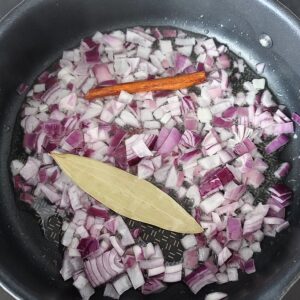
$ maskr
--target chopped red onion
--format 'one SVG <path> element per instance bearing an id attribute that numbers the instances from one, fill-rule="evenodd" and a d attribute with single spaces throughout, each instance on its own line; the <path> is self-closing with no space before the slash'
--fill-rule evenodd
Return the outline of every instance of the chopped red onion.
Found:
<path id="1" fill-rule="evenodd" d="M 121 239 L 121 243 L 124 247 L 129 246 L 133 244 L 134 244 L 134 240 L 129 229 L 124 221 L 121 216 L 117 216 L 116 218 L 117 224 L 117 230 L 119 234 L 120 234 L 122 238 Z"/>
<path id="2" fill-rule="evenodd" d="M 199 256 L 199 260 L 200 262 L 204 262 L 209 258 L 210 250 L 211 249 L 204 247 L 200 247 L 202 248 L 199 248 L 198 252 Z"/>
<path id="3" fill-rule="evenodd" d="M 136 262 L 136 260 L 134 256 L 127 254 L 126 255 L 126 256 L 122 258 L 122 261 L 126 270 L 135 266 Z"/>
<path id="4" fill-rule="evenodd" d="M 251 248 L 253 252 L 257 253 L 261 252 L 261 247 L 259 242 L 254 242 L 254 243 L 250 245 L 250 249 Z"/>
<path id="5" fill-rule="evenodd" d="M 193 247 L 197 245 L 197 241 L 194 235 L 188 235 L 184 236 L 181 240 L 181 243 L 184 248 L 184 249 L 188 249 Z"/>
<path id="6" fill-rule="evenodd" d="M 285 163 L 282 163 L 274 173 L 275 177 L 279 179 L 280 179 L 287 176 L 290 170 L 290 168 L 291 168 L 289 163 L 287 162 L 283 162 Z"/>
<path id="7" fill-rule="evenodd" d="M 223 203 L 225 199 L 224 198 L 223 194 L 219 192 L 217 192 L 200 203 L 200 208 L 207 214 L 208 214 L 213 211 Z"/>
<path id="8" fill-rule="evenodd" d="M 19 174 L 21 169 L 25 166 L 24 165 L 21 161 L 17 160 L 14 160 L 12 161 L 10 166 L 12 175 L 15 176 Z"/>
<path id="9" fill-rule="evenodd" d="M 275 229 L 277 233 L 278 231 L 278 233 L 281 232 L 283 230 L 284 230 L 290 226 L 288 225 L 290 225 L 288 221 L 285 221 L 282 223 L 275 227 L 277 228 Z"/>
<path id="10" fill-rule="evenodd" d="M 126 291 L 132 287 L 131 283 L 127 275 L 125 274 L 123 274 L 117 279 L 112 282 L 113 286 L 119 295 L 121 295 Z"/>
<path id="11" fill-rule="evenodd" d="M 222 246 L 220 244 L 216 239 L 212 239 L 209 244 L 209 246 L 215 254 L 219 255 L 222 250 Z"/>
<path id="12" fill-rule="evenodd" d="M 142 287 L 142 291 L 141 289 L 142 294 L 147 295 L 152 294 L 159 293 L 166 289 L 168 287 L 159 280 L 155 278 L 149 278 L 143 286 Z"/>
<path id="13" fill-rule="evenodd" d="M 198 293 L 198 291 L 206 285 L 212 283 L 216 281 L 216 277 L 215 276 L 206 266 L 202 265 L 201 265 L 194 271 L 187 276 L 185 277 L 184 281 L 189 287 L 194 294 Z"/>
<path id="14" fill-rule="evenodd" d="M 169 283 L 173 282 L 177 282 L 181 281 L 182 277 L 182 271 L 176 271 L 178 272 L 169 273 L 165 273 L 163 279 L 164 282 L 169 282 Z"/>
<path id="15" fill-rule="evenodd" d="M 296 124 L 300 125 L 300 115 L 298 113 L 294 112 L 293 114 L 292 112 L 292 119 Z"/>
<path id="16" fill-rule="evenodd" d="M 155 259 L 147 260 L 141 260 L 139 263 L 141 268 L 144 269 L 152 269 L 163 266 L 164 262 L 164 259 L 162 258 L 153 258 Z"/>
<path id="17" fill-rule="evenodd" d="M 155 276 L 161 274 L 165 272 L 165 267 L 163 266 L 158 266 L 160 267 L 150 268 L 152 269 L 147 269 L 148 278 L 149 277 Z"/>
<path id="18" fill-rule="evenodd" d="M 218 265 L 221 266 L 230 258 L 232 254 L 228 248 L 226 247 L 224 247 L 222 251 L 218 254 Z"/>
<path id="19" fill-rule="evenodd" d="M 23 95 L 27 93 L 29 89 L 29 85 L 25 83 L 21 83 L 18 87 L 17 90 L 16 90 L 19 95 Z"/>
<path id="20" fill-rule="evenodd" d="M 183 267 L 186 268 L 190 269 L 194 269 L 196 268 L 198 264 L 199 256 L 198 251 L 196 247 L 195 247 L 184 251 L 183 256 Z"/>
<path id="21" fill-rule="evenodd" d="M 248 261 L 251 257 L 252 259 L 253 253 L 253 252 L 251 248 L 245 247 L 243 248 L 242 248 L 239 250 L 239 254 L 241 258 L 245 261 Z"/>
<path id="22" fill-rule="evenodd" d="M 53 187 L 50 185 L 46 185 L 41 183 L 38 187 L 39 187 L 40 190 L 46 197 L 50 202 L 54 203 L 58 202 L 61 198 L 60 194 L 58 194 L 54 187 Z"/>
<path id="23" fill-rule="evenodd" d="M 95 292 L 91 285 L 88 282 L 83 288 L 79 289 L 79 292 L 82 298 L 82 299 L 86 300 L 90 298 Z"/>
<path id="24" fill-rule="evenodd" d="M 175 273 L 180 272 L 182 271 L 182 267 L 183 267 L 181 263 L 180 264 L 170 265 L 166 265 L 165 268 L 165 272 L 166 274 L 171 273 Z"/>
<path id="25" fill-rule="evenodd" d="M 227 273 L 229 282 L 230 281 L 238 281 L 238 272 L 236 268 L 227 268 Z"/>
<path id="26" fill-rule="evenodd" d="M 138 262 L 143 260 L 145 259 L 143 255 L 143 252 L 141 247 L 137 245 L 134 245 L 133 247 L 133 251 L 136 261 L 138 261 Z"/>
<path id="27" fill-rule="evenodd" d="M 22 177 L 27 181 L 30 179 L 35 178 L 33 177 L 37 176 L 39 168 L 41 164 L 39 160 L 35 159 L 36 158 L 29 157 L 26 163 L 23 167 L 19 172 Z"/>
<path id="28" fill-rule="evenodd" d="M 280 183 L 277 184 L 269 188 L 269 191 L 276 196 L 281 198 L 285 196 L 291 196 L 292 192 L 292 190 L 285 185 Z"/>
<path id="29" fill-rule="evenodd" d="M 155 251 L 154 255 L 152 256 L 153 260 L 155 258 L 163 258 L 163 254 L 161 249 L 159 245 L 155 245 L 154 249 Z"/>
<path id="30" fill-rule="evenodd" d="M 230 67 L 238 68 L 237 79 L 245 71 L 245 65 L 242 59 L 232 59 L 224 45 L 217 46 L 213 39 L 191 37 L 180 30 L 136 27 L 125 32 L 118 30 L 105 34 L 98 32 L 91 38 L 84 39 L 78 49 L 64 51 L 56 71 L 42 73 L 28 94 L 21 116 L 21 125 L 24 130 L 23 145 L 29 156 L 25 164 L 14 159 L 11 164 L 14 186 L 20 193 L 20 200 L 31 204 L 41 197 L 45 197 L 57 208 L 64 210 L 74 218 L 69 222 L 64 222 L 62 243 L 66 248 L 61 272 L 64 279 L 72 278 L 82 297 L 88 299 L 94 292 L 93 288 L 107 282 L 104 295 L 117 299 L 121 294 L 132 286 L 141 289 L 143 294 L 155 293 L 167 288 L 163 282 L 176 282 L 181 280 L 183 266 L 186 277 L 185 281 L 194 293 L 211 282 L 223 283 L 238 280 L 237 270 L 241 269 L 250 274 L 255 271 L 253 252 L 261 252 L 260 243 L 265 235 L 274 236 L 289 226 L 289 222 L 285 220 L 287 206 L 291 204 L 292 191 L 282 184 L 275 183 L 269 188 L 270 195 L 266 205 L 255 205 L 253 196 L 247 191 L 248 187 L 258 188 L 265 182 L 264 174 L 269 167 L 258 145 L 273 138 L 264 151 L 271 155 L 288 143 L 290 134 L 294 132 L 294 123 L 274 101 L 270 92 L 265 88 L 266 80 L 258 77 L 251 82 L 244 82 L 245 91 L 233 96 L 230 75 Z M 185 249 L 182 264 L 166 265 L 160 246 L 149 243 L 141 247 L 133 240 L 140 237 L 140 228 L 129 229 L 121 216 L 117 216 L 82 191 L 57 169 L 48 153 L 55 150 L 82 155 L 106 162 L 142 178 L 159 184 L 168 192 L 172 191 L 180 200 L 185 199 L 192 203 L 192 214 L 204 229 L 204 234 L 184 236 L 180 241 Z M 123 91 L 118 95 L 106 98 L 102 101 L 88 102 L 83 99 L 84 94 L 97 86 L 108 86 L 123 82 L 171 76 L 181 73 L 189 73 L 197 71 L 207 72 L 207 81 L 199 86 L 199 95 L 187 89 L 176 91 L 163 91 L 132 94 Z M 274 173 L 274 178 L 283 179 L 291 168 L 288 163 L 282 163 Z M 211 293 L 206 299 L 222 299 L 223 294 Z M 292 113 L 292 120 L 299 125 L 300 118 L 297 113 Z M 256 66 L 259 73 L 263 72 L 264 64 L 260 63 Z M 159 49 L 153 49 L 157 39 Z M 143 273 L 148 275 L 146 282 Z"/>
<path id="31" fill-rule="evenodd" d="M 82 257 L 84 258 L 91 254 L 91 253 L 97 251 L 99 247 L 99 243 L 96 239 L 89 237 L 87 238 L 85 238 L 81 239 L 77 248 L 81 254 Z"/>
<path id="32" fill-rule="evenodd" d="M 269 155 L 270 154 L 276 151 L 289 142 L 289 139 L 287 135 L 281 134 L 272 141 L 266 146 L 266 151 Z"/>
<path id="33" fill-rule="evenodd" d="M 180 133 L 176 128 L 172 128 L 163 139 L 163 140 L 161 143 L 161 145 L 159 145 L 160 137 L 160 135 L 157 141 L 157 150 L 159 154 L 169 154 L 179 142 L 181 138 L 181 134 Z"/>
<path id="34" fill-rule="evenodd" d="M 265 67 L 265 63 L 260 63 L 256 64 L 256 70 L 258 74 L 262 74 L 264 71 Z"/>
<path id="35" fill-rule="evenodd" d="M 110 241 L 112 245 L 116 251 L 121 257 L 124 253 L 125 252 L 123 247 L 122 247 L 121 243 L 118 239 L 117 237 L 113 236 L 111 236 L 110 239 Z"/>
<path id="36" fill-rule="evenodd" d="M 249 260 L 245 262 L 244 269 L 245 267 L 245 271 L 247 274 L 251 274 L 255 272 L 256 272 L 255 264 L 253 259 L 249 259 Z"/>
<path id="37" fill-rule="evenodd" d="M 137 164 L 141 159 L 142 158 L 148 156 L 153 156 L 151 150 L 153 150 L 157 138 L 156 136 L 151 134 L 149 135 L 142 134 L 140 135 L 135 135 L 131 137 L 125 141 L 126 149 L 126 154 L 128 163 L 130 166 L 133 165 Z"/>
<path id="38" fill-rule="evenodd" d="M 119 299 L 120 295 L 117 292 L 112 284 L 108 283 L 107 283 L 104 290 L 103 295 L 104 297 L 108 297 L 114 299 Z"/>
<path id="39" fill-rule="evenodd" d="M 227 239 L 230 240 L 235 240 L 233 241 L 240 240 L 242 237 L 242 229 L 241 220 L 238 218 L 229 217 L 227 221 Z"/>
<path id="40" fill-rule="evenodd" d="M 145 281 L 142 273 L 140 268 L 138 264 L 136 264 L 132 267 L 127 269 L 127 273 L 129 277 L 131 282 L 134 289 L 136 289 L 144 285 L 145 283 Z"/>
<path id="41" fill-rule="evenodd" d="M 76 288 L 80 290 L 80 289 L 84 288 L 84 287 L 88 282 L 87 278 L 83 275 L 79 275 L 76 280 L 74 280 L 73 284 Z"/>
<path id="42" fill-rule="evenodd" d="M 218 292 L 214 292 L 206 295 L 204 300 L 219 300 L 227 298 L 227 294 L 225 293 Z"/>
<path id="43" fill-rule="evenodd" d="M 148 243 L 145 247 L 142 248 L 143 252 L 143 255 L 145 259 L 149 259 L 150 258 L 155 254 L 155 250 L 153 245 L 152 243 Z"/>

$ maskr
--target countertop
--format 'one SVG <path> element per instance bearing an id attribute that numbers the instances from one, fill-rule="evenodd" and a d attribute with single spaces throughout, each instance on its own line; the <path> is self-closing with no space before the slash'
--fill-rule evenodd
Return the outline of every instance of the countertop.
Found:
<path id="1" fill-rule="evenodd" d="M 0 0 L 0 17 L 4 16 L 10 9 L 22 1 L 18 0 Z M 283 299 L 284 300 L 296 300 L 300 299 L 300 281 L 298 281 L 291 289 Z M 299 0 L 283 0 L 279 2 L 281 2 L 291 9 L 292 13 L 293 12 L 300 17 L 300 4 Z M 0 288 L 0 300 L 12 300 L 15 298 L 13 298 Z"/>

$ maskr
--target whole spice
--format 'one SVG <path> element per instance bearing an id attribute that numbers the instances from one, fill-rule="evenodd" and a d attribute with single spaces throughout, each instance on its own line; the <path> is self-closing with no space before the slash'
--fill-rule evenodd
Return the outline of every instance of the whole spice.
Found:
<path id="1" fill-rule="evenodd" d="M 156 226 L 168 230 L 181 233 L 201 233 L 202 229 L 192 216 L 191 216 L 175 201 L 172 198 L 152 184 L 131 174 L 107 164 L 88 158 L 70 154 L 51 153 L 52 157 L 66 174 L 84 191 L 109 208 L 120 214 L 129 218 Z"/>
<path id="2" fill-rule="evenodd" d="M 125 91 L 129 93 L 135 93 L 153 91 L 169 91 L 178 90 L 196 85 L 201 83 L 205 81 L 206 77 L 205 72 L 197 72 L 188 74 L 180 75 L 174 77 L 160 78 L 156 79 L 144 80 L 133 82 L 118 84 L 110 86 L 101 87 L 90 90 L 84 97 L 88 100 L 93 100 L 96 98 L 118 95 L 121 91 Z"/>

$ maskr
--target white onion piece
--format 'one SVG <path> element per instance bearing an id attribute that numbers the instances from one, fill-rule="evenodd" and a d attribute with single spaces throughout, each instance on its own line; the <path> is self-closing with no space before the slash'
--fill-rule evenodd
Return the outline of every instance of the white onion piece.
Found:
<path id="1" fill-rule="evenodd" d="M 261 252 L 261 247 L 259 242 L 256 242 L 252 244 L 251 243 L 250 248 L 251 248 L 253 252 Z"/>
<path id="2" fill-rule="evenodd" d="M 219 242 L 215 239 L 214 239 L 210 241 L 209 246 L 215 254 L 219 255 L 221 253 L 222 249 L 222 247 Z"/>
<path id="3" fill-rule="evenodd" d="M 217 273 L 216 276 L 218 283 L 221 284 L 227 283 L 229 281 L 228 276 L 226 273 Z"/>
<path id="4" fill-rule="evenodd" d="M 197 241 L 194 235 L 188 235 L 184 236 L 181 240 L 181 243 L 184 248 L 184 249 L 188 249 L 193 247 L 197 245 Z"/>
<path id="5" fill-rule="evenodd" d="M 14 176 L 19 174 L 21 169 L 25 166 L 24 165 L 21 161 L 17 160 L 13 160 L 11 163 L 10 167 L 11 169 L 11 171 L 13 175 Z"/>
<path id="6" fill-rule="evenodd" d="M 83 288 L 79 289 L 79 292 L 83 300 L 88 300 L 95 292 L 95 291 L 89 283 L 87 283 Z"/>
<path id="7" fill-rule="evenodd" d="M 181 272 L 183 267 L 182 264 L 178 264 L 174 265 L 166 265 L 165 267 L 165 271 L 166 275 L 168 273 L 174 273 Z"/>
<path id="8" fill-rule="evenodd" d="M 103 295 L 103 296 L 112 298 L 113 299 L 119 299 L 120 297 L 120 296 L 117 292 L 112 284 L 108 283 L 107 283 L 104 290 Z"/>
<path id="9" fill-rule="evenodd" d="M 25 165 L 21 168 L 19 172 L 22 177 L 26 180 L 28 180 L 36 176 L 38 172 L 39 168 L 41 164 L 37 159 L 30 157 L 29 157 Z"/>
<path id="10" fill-rule="evenodd" d="M 84 276 L 83 275 L 79 275 L 75 281 L 74 280 L 73 284 L 76 288 L 80 290 L 80 289 L 84 288 L 84 287 L 88 282 L 87 278 Z"/>
<path id="11" fill-rule="evenodd" d="M 143 251 L 141 247 L 137 245 L 134 245 L 133 248 L 133 250 L 136 261 L 140 261 L 145 259 L 144 258 Z"/>
<path id="12" fill-rule="evenodd" d="M 121 257 L 124 253 L 125 252 L 124 249 L 121 244 L 117 237 L 113 236 L 109 237 L 111 243 L 114 248 Z"/>
<path id="13" fill-rule="evenodd" d="M 227 268 L 226 272 L 227 270 L 228 280 L 231 281 L 238 281 L 238 272 L 236 268 Z"/>
<path id="14" fill-rule="evenodd" d="M 177 282 L 181 281 L 182 276 L 182 272 L 180 269 L 180 271 L 169 273 L 165 273 L 163 279 L 164 282 Z"/>
<path id="15" fill-rule="evenodd" d="M 145 259 L 149 259 L 150 258 L 155 254 L 155 250 L 153 244 L 151 243 L 147 243 L 146 247 L 141 248 L 143 249 L 143 254 Z"/>
<path id="16" fill-rule="evenodd" d="M 210 250 L 210 249 L 205 247 L 201 247 L 201 249 L 200 247 L 198 251 L 199 255 L 199 260 L 200 262 L 204 262 L 209 258 Z"/>
<path id="17" fill-rule="evenodd" d="M 210 213 L 216 209 L 218 207 L 225 201 L 224 196 L 220 193 L 218 192 L 209 197 L 200 203 L 200 207 L 206 214 Z"/>
<path id="18" fill-rule="evenodd" d="M 147 273 L 149 277 L 155 276 L 165 272 L 165 267 L 163 266 L 158 266 L 160 267 L 152 268 L 147 270 Z"/>
<path id="19" fill-rule="evenodd" d="M 153 254 L 152 259 L 157 258 L 164 258 L 163 255 L 162 251 L 159 245 L 157 245 L 159 244 L 155 245 L 154 249 L 155 251 L 154 256 Z"/>
<path id="20" fill-rule="evenodd" d="M 212 292 L 214 293 L 207 294 L 204 299 L 207 300 L 219 300 L 223 299 L 227 297 L 227 294 L 219 292 Z"/>
<path id="21" fill-rule="evenodd" d="M 143 275 L 140 268 L 138 264 L 135 264 L 133 267 L 129 268 L 126 270 L 130 280 L 134 289 L 136 289 L 142 286 L 145 282 Z"/>
<path id="22" fill-rule="evenodd" d="M 252 80 L 253 86 L 256 90 L 263 90 L 265 87 L 265 79 L 263 78 L 261 79 L 254 79 Z"/>
<path id="23" fill-rule="evenodd" d="M 232 255 L 232 254 L 228 248 L 226 247 L 224 247 L 220 253 L 218 255 L 218 265 L 220 266 L 224 264 Z"/>
<path id="24" fill-rule="evenodd" d="M 113 286 L 119 295 L 121 295 L 126 291 L 132 287 L 131 283 L 127 275 L 125 274 L 123 274 L 117 279 L 112 282 Z"/>
<path id="25" fill-rule="evenodd" d="M 153 258 L 155 259 L 147 260 L 141 260 L 139 263 L 141 268 L 144 269 L 152 269 L 157 268 L 163 266 L 164 262 L 164 259 L 162 258 Z"/>

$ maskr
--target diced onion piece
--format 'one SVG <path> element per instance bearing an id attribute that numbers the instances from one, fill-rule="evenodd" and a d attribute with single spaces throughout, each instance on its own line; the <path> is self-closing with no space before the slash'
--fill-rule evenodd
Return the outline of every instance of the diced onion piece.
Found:
<path id="1" fill-rule="evenodd" d="M 112 284 L 119 295 L 121 295 L 126 291 L 132 287 L 131 283 L 127 275 L 126 274 L 122 274 L 118 279 L 114 280 Z"/>
<path id="2" fill-rule="evenodd" d="M 205 300 L 219 300 L 223 299 L 227 297 L 227 294 L 225 293 L 218 292 L 215 292 L 208 294 L 205 296 Z"/>
<path id="3" fill-rule="evenodd" d="M 194 235 L 188 235 L 184 236 L 181 240 L 181 243 L 184 248 L 184 249 L 188 249 L 193 247 L 197 245 L 197 241 Z"/>

